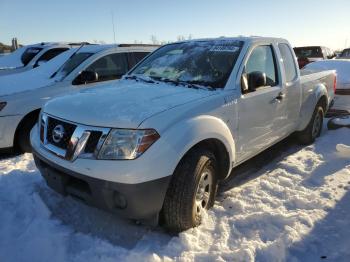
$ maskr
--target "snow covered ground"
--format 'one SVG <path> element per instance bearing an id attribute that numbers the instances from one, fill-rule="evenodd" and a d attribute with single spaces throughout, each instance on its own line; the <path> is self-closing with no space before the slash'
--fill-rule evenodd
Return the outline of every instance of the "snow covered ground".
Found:
<path id="1" fill-rule="evenodd" d="M 288 139 L 234 170 L 234 176 L 222 185 L 214 208 L 207 213 L 201 226 L 183 233 L 178 236 L 169 236 L 161 228 L 151 229 L 119 218 L 107 213 L 85 205 L 70 198 L 64 198 L 49 189 L 35 167 L 30 154 L 15 157 L 3 156 L 0 162 L 0 261 L 169 261 L 173 259 L 183 261 L 327 261 L 350 261 L 350 157 L 349 148 L 345 146 L 350 144 L 349 128 L 342 128 L 334 131 L 324 130 L 322 136 L 314 145 L 303 147 L 296 145 L 292 139 Z"/>

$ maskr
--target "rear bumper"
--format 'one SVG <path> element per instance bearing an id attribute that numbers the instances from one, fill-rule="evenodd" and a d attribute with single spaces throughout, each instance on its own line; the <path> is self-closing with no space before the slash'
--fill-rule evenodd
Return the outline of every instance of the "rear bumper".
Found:
<path id="1" fill-rule="evenodd" d="M 167 188 L 170 181 L 171 176 L 147 182 L 136 184 L 126 184 L 113 182 L 95 178 L 80 174 L 64 168 L 48 160 L 34 149 L 33 154 L 36 165 L 49 186 L 57 192 L 63 195 L 70 195 L 81 200 L 87 204 L 112 212 L 127 218 L 142 220 L 152 220 L 157 217 L 162 207 Z"/>
<path id="2" fill-rule="evenodd" d="M 21 115 L 16 115 L 14 116 L 0 116 L 0 148 L 6 148 L 13 147 L 14 138 L 15 132 L 20 121 L 21 121 L 22 117 Z"/>

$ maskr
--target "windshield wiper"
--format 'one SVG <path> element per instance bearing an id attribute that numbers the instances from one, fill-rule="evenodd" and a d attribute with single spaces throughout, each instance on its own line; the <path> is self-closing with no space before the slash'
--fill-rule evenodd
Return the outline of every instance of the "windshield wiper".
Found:
<path id="1" fill-rule="evenodd" d="M 173 80 L 168 78 L 164 78 L 159 76 L 149 76 L 153 79 L 157 81 L 159 81 L 167 83 L 171 83 L 175 85 L 184 85 L 186 84 L 181 81 L 175 80 Z"/>
<path id="2" fill-rule="evenodd" d="M 192 80 L 190 81 L 185 81 L 186 83 L 194 85 L 201 86 L 202 88 L 204 87 L 208 89 L 215 90 L 217 89 L 214 84 L 216 83 L 214 82 L 209 82 L 196 80 Z"/>
<path id="3" fill-rule="evenodd" d="M 172 84 L 185 86 L 190 88 L 199 89 L 208 89 L 212 90 L 216 89 L 209 84 L 209 83 L 198 81 L 186 81 L 176 80 L 165 78 L 158 76 L 151 76 L 151 78 L 156 80 L 159 81 L 167 83 L 172 83 Z"/>
<path id="4" fill-rule="evenodd" d="M 141 77 L 142 76 L 132 75 L 127 75 L 123 78 L 125 79 L 129 79 L 138 81 L 139 80 L 140 80 L 147 83 L 156 83 L 153 80 Z"/>

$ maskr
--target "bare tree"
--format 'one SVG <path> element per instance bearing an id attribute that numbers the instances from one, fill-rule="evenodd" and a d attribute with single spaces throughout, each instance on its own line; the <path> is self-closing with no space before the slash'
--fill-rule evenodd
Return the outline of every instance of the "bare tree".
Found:
<path id="1" fill-rule="evenodd" d="M 182 35 L 178 35 L 177 37 L 177 41 L 184 41 L 185 39 L 186 38 Z"/>
<path id="2" fill-rule="evenodd" d="M 156 45 L 160 43 L 159 42 L 156 36 L 155 35 L 151 35 L 151 43 Z"/>
<path id="3" fill-rule="evenodd" d="M 94 39 L 92 42 L 92 43 L 97 44 L 106 44 L 106 42 L 102 40 L 98 40 Z"/>

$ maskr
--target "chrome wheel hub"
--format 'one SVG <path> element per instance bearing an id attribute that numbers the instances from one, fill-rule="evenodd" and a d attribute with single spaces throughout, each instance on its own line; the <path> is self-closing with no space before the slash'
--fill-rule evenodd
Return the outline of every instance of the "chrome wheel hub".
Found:
<path id="1" fill-rule="evenodd" d="M 211 172 L 210 172 L 206 170 L 202 172 L 198 185 L 195 197 L 195 213 L 200 214 L 205 208 L 206 210 L 209 204 L 212 188 L 212 181 L 213 181 Z"/>

